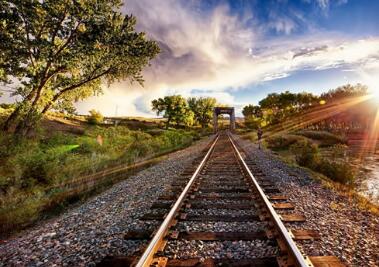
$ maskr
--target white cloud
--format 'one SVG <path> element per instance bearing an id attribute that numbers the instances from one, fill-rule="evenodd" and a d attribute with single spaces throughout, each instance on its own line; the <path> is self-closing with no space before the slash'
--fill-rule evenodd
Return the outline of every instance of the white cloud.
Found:
<path id="1" fill-rule="evenodd" d="M 283 33 L 287 34 L 287 35 L 291 33 L 297 28 L 297 24 L 291 19 L 286 17 L 275 17 L 277 18 L 273 18 L 268 24 L 269 27 L 274 29 L 279 33 Z"/>
<path id="2" fill-rule="evenodd" d="M 89 107 L 95 106 L 107 115 L 114 115 L 115 105 L 119 105 L 119 115 L 145 115 L 150 109 L 150 103 L 152 99 L 168 94 L 179 93 L 185 96 L 192 95 L 195 88 L 197 93 L 216 97 L 231 105 L 238 105 L 230 92 L 252 84 L 288 76 L 295 71 L 305 69 L 325 69 L 337 67 L 360 68 L 367 64 L 373 64 L 369 59 L 379 56 L 379 38 L 360 40 L 345 39 L 335 34 L 327 34 L 313 31 L 310 35 L 295 38 L 291 36 L 269 40 L 263 39 L 259 28 L 246 28 L 245 21 L 254 19 L 254 14 L 249 14 L 241 18 L 230 14 L 227 6 L 221 6 L 208 13 L 200 13 L 195 6 L 191 5 L 192 1 L 182 4 L 178 1 L 170 0 L 155 1 L 151 0 L 128 0 L 124 11 L 136 15 L 138 22 L 138 29 L 146 32 L 152 38 L 159 42 L 162 52 L 144 72 L 145 82 L 145 88 L 125 82 L 112 85 L 102 97 L 91 99 L 80 104 L 80 111 L 84 111 Z M 294 26 L 287 22 L 276 22 L 277 30 L 290 33 Z M 329 5 L 328 0 L 320 1 L 324 5 Z"/>
<path id="3" fill-rule="evenodd" d="M 316 0 L 318 3 L 321 9 L 325 10 L 329 8 L 329 0 Z"/>

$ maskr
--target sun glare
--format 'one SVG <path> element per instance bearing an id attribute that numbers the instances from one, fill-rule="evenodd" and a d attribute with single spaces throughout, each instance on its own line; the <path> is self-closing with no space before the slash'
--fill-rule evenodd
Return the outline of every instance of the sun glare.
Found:
<path id="1" fill-rule="evenodd" d="M 370 88 L 370 93 L 374 99 L 375 98 L 378 99 L 379 102 L 379 89 L 375 89 L 371 90 Z"/>
<path id="2" fill-rule="evenodd" d="M 369 75 L 367 74 L 363 76 L 364 80 L 364 84 L 367 85 L 370 93 L 371 97 L 379 102 L 379 75 Z"/>

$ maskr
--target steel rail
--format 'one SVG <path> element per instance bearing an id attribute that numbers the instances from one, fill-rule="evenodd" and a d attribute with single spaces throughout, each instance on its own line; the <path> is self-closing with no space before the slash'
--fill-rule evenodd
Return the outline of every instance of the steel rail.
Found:
<path id="1" fill-rule="evenodd" d="M 244 167 L 245 170 L 251 179 L 254 185 L 265 205 L 265 206 L 269 213 L 277 228 L 279 233 L 285 242 L 290 254 L 295 262 L 294 264 L 299 267 L 310 267 L 314 265 L 311 262 L 306 260 L 294 242 L 283 223 L 278 215 L 275 211 L 270 202 L 261 188 L 245 162 L 239 151 L 231 138 L 230 134 L 228 134 L 229 139 L 238 156 L 239 159 Z"/>
<path id="2" fill-rule="evenodd" d="M 166 217 L 156 233 L 136 265 L 136 267 L 143 267 L 150 266 L 153 260 L 154 255 L 157 251 L 166 234 L 169 229 L 171 221 L 174 219 L 177 212 L 180 208 L 188 192 L 199 173 L 208 159 L 213 150 L 213 149 L 219 138 L 218 134 L 207 153 L 194 173 L 186 186 L 182 192 L 172 208 Z"/>

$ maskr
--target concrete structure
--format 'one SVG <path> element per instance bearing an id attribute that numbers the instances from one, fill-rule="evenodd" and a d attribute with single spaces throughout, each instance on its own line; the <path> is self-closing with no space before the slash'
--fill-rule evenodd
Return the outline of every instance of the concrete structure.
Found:
<path id="1" fill-rule="evenodd" d="M 214 108 L 213 117 L 213 126 L 214 132 L 217 132 L 218 130 L 218 115 L 223 114 L 229 114 L 230 124 L 230 130 L 233 131 L 235 130 L 235 114 L 234 107 L 216 107 Z"/>

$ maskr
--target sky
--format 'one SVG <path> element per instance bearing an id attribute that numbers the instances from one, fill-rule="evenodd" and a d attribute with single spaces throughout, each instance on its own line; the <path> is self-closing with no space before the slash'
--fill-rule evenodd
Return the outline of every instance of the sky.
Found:
<path id="1" fill-rule="evenodd" d="M 207 96 L 214 97 L 221 103 L 236 107 L 236 114 L 240 116 L 242 107 L 248 104 L 256 104 L 269 93 L 288 90 L 294 92 L 308 91 L 317 94 L 348 83 L 354 84 L 359 82 L 368 85 L 371 90 L 379 90 L 379 61 L 379 0 L 232 0 L 228 1 L 204 0 L 125 0 L 122 12 L 126 14 L 133 14 L 137 19 L 137 31 L 144 31 L 149 38 L 156 40 L 162 51 L 143 72 L 145 82 L 143 87 L 126 81 L 113 84 L 109 87 L 104 86 L 104 95 L 90 98 L 76 105 L 79 113 L 84 114 L 94 108 L 108 116 L 156 116 L 151 110 L 151 100 L 165 95 L 180 94 L 185 97 L 194 96 Z"/>

